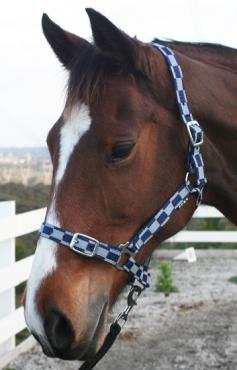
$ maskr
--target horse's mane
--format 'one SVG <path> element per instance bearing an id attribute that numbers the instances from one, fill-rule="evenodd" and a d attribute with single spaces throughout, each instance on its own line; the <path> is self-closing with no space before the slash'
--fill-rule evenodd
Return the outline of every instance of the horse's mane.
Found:
<path id="1" fill-rule="evenodd" d="M 88 43 L 83 49 L 78 57 L 74 62 L 74 64 L 71 70 L 68 85 L 68 104 L 70 105 L 79 100 L 89 103 L 93 99 L 98 97 L 105 81 L 112 76 L 119 75 L 128 75 L 129 71 L 124 64 L 119 62 L 117 58 L 101 51 Z M 236 72 L 237 72 L 237 50 L 233 48 L 217 44 L 183 42 L 172 40 L 165 40 L 155 39 L 154 41 L 167 46 L 184 55 L 197 60 Z"/>
<path id="2" fill-rule="evenodd" d="M 208 64 L 212 64 L 220 66 L 237 71 L 237 49 L 219 44 L 208 43 L 200 42 L 185 42 L 173 40 L 168 40 L 154 39 L 153 41 L 167 46 L 171 48 L 175 51 L 177 51 L 191 58 L 204 62 Z"/>

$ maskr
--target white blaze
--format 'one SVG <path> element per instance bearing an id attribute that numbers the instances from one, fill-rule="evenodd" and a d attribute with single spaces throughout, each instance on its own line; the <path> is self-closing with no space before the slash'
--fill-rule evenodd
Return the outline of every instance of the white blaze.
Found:
<path id="1" fill-rule="evenodd" d="M 37 246 L 31 273 L 27 283 L 27 291 L 25 309 L 25 316 L 28 328 L 42 338 L 45 338 L 43 323 L 36 306 L 35 301 L 35 295 L 42 282 L 57 266 L 56 253 L 58 247 L 53 241 L 40 237 Z M 90 129 L 91 121 L 89 109 L 85 104 L 80 104 L 77 108 L 73 110 L 70 116 L 62 126 L 60 134 L 60 146 L 58 166 L 55 178 L 55 187 L 50 207 L 47 216 L 46 221 L 51 224 L 58 226 L 60 226 L 57 216 L 55 204 L 56 204 L 57 190 L 58 185 L 63 178 L 67 165 L 74 148 L 79 142 L 82 136 Z"/>

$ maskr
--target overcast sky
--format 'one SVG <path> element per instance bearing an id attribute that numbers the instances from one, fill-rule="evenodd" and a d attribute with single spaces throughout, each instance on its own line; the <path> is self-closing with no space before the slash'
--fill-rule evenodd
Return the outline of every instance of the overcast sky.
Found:
<path id="1" fill-rule="evenodd" d="M 143 1 L 125 0 L 93 0 L 89 1 L 75 0 L 9 0 L 1 2 L 0 21 L 0 50 L 1 54 L 0 85 L 0 108 L 1 113 L 0 128 L 0 147 L 13 146 L 38 146 L 45 145 L 45 140 L 48 130 L 60 115 L 63 108 L 67 75 L 63 70 L 44 38 L 41 29 L 41 16 L 44 11 L 60 26 L 85 38 L 90 39 L 91 35 L 88 18 L 84 10 L 85 7 L 92 7 L 104 14 L 118 26 L 132 36 L 136 35 L 140 40 L 149 41 L 154 37 L 167 38 L 190 41 L 205 41 L 221 43 L 237 48 L 237 0 L 147 0 Z"/>

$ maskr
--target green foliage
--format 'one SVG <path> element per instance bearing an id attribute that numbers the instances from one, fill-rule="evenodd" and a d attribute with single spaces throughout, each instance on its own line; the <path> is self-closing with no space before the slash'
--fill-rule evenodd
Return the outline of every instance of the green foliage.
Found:
<path id="1" fill-rule="evenodd" d="M 232 283 L 237 284 L 237 276 L 232 276 L 234 277 L 231 277 L 228 281 Z"/>
<path id="2" fill-rule="evenodd" d="M 16 335 L 16 345 L 18 345 L 19 344 L 30 336 L 30 334 L 28 330 L 29 329 L 25 329 L 23 330 Z"/>
<path id="3" fill-rule="evenodd" d="M 37 186 L 28 187 L 21 184 L 10 183 L 6 184 L 0 184 L 0 201 L 12 200 L 16 200 L 16 212 L 20 213 L 29 211 L 47 206 L 48 200 L 49 188 L 50 187 L 42 184 L 35 185 Z M 35 250 L 36 243 L 38 238 L 37 232 L 29 234 L 16 239 L 16 260 L 19 260 L 33 254 Z"/>
<path id="4" fill-rule="evenodd" d="M 159 266 L 160 273 L 158 274 L 156 282 L 155 287 L 156 292 L 162 292 L 167 296 L 171 293 L 176 292 L 178 291 L 177 287 L 174 285 L 172 268 L 171 264 L 169 262 L 163 261 L 165 262 L 161 262 Z"/>
<path id="5" fill-rule="evenodd" d="M 20 308 L 18 307 L 22 306 L 22 302 L 24 293 L 26 286 L 26 282 L 24 282 L 15 287 L 15 291 L 16 303 L 15 302 L 16 308 Z"/>
<path id="6" fill-rule="evenodd" d="M 37 243 L 38 237 L 38 233 L 36 232 L 29 234 L 16 239 L 16 259 L 17 261 L 28 256 L 33 254 L 35 252 L 35 248 Z"/>
<path id="7" fill-rule="evenodd" d="M 36 185 L 31 187 L 20 184 L 12 183 L 5 184 L 0 184 L 0 201 L 12 200 L 16 200 L 16 213 L 20 213 L 32 210 L 46 206 L 48 201 L 49 187 L 45 185 L 41 184 Z"/>
<path id="8" fill-rule="evenodd" d="M 184 229 L 186 230 L 207 231 L 237 231 L 236 226 L 231 223 L 231 222 L 224 218 L 210 218 L 206 219 L 191 219 Z M 216 243 L 210 242 L 212 243 L 195 243 L 194 245 L 196 249 L 206 249 L 210 248 L 219 249 L 237 249 L 237 243 Z M 159 248 L 164 249 L 170 248 L 175 249 L 184 249 L 190 247 L 190 243 L 162 243 Z"/>
<path id="9" fill-rule="evenodd" d="M 33 254 L 35 249 L 37 237 L 37 233 L 33 233 L 26 236 L 19 238 L 17 238 L 16 243 L 16 259 L 17 261 L 28 256 Z"/>
<path id="10" fill-rule="evenodd" d="M 236 230 L 236 226 L 226 219 L 224 218 L 208 218 L 206 219 L 191 219 L 187 225 L 186 228 L 188 230 L 208 230 L 206 231 L 216 230 L 223 231 L 221 230 L 232 231 Z"/>
<path id="11" fill-rule="evenodd" d="M 0 185 L 0 201 L 12 200 L 16 200 L 16 212 L 20 213 L 29 211 L 47 206 L 49 190 L 49 186 L 44 185 L 40 184 L 35 186 L 29 187 L 19 184 L 11 183 Z M 16 260 L 19 260 L 33 254 L 34 253 L 39 233 L 35 232 L 21 237 L 16 239 Z M 23 295 L 25 288 L 26 283 L 24 282 L 18 285 L 15 289 L 16 297 L 16 307 L 19 307 L 21 304 Z M 29 335 L 27 330 L 25 330 L 19 333 L 16 338 L 18 344 L 20 342 L 24 339 Z"/>

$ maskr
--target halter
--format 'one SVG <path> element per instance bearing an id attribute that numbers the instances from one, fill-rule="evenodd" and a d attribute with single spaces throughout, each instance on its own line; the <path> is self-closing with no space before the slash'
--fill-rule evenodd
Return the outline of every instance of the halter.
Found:
<path id="1" fill-rule="evenodd" d="M 170 49 L 165 46 L 153 43 L 153 46 L 160 50 L 165 57 L 172 75 L 179 109 L 182 120 L 187 130 L 189 138 L 187 168 L 186 176 L 184 182 L 172 196 L 162 207 L 140 230 L 132 239 L 124 244 L 116 246 L 103 242 L 97 240 L 87 235 L 71 232 L 45 222 L 43 223 L 39 232 L 40 236 L 47 238 L 62 246 L 67 247 L 77 253 L 90 258 L 96 258 L 110 264 L 120 271 L 125 271 L 131 275 L 134 280 L 139 282 L 145 288 L 150 285 L 150 276 L 148 272 L 149 260 L 141 265 L 135 261 L 135 257 L 145 246 L 152 237 L 158 233 L 163 226 L 167 223 L 171 216 L 176 210 L 181 208 L 193 192 L 196 196 L 196 204 L 199 205 L 201 201 L 203 188 L 206 182 L 204 171 L 204 166 L 200 150 L 200 146 L 203 141 L 203 133 L 197 121 L 194 120 L 189 108 L 186 95 L 182 81 L 183 77 L 181 68 L 177 62 L 174 53 Z M 127 260 L 122 266 L 121 257 L 125 255 L 129 256 Z M 190 176 L 194 176 L 196 180 L 195 186 L 190 181 Z"/>
<path id="2" fill-rule="evenodd" d="M 138 297 L 143 289 L 149 287 L 150 283 L 150 275 L 148 270 L 150 258 L 146 260 L 143 264 L 138 264 L 135 259 L 138 254 L 145 246 L 161 229 L 168 221 L 174 212 L 185 204 L 191 194 L 194 194 L 196 198 L 196 207 L 201 203 L 203 190 L 206 180 L 204 173 L 204 164 L 200 150 L 200 146 L 203 142 L 203 132 L 196 120 L 194 120 L 188 105 L 187 97 L 183 85 L 183 76 L 181 68 L 176 59 L 172 50 L 167 47 L 153 42 L 152 46 L 156 48 L 164 55 L 171 74 L 175 90 L 177 103 L 182 121 L 186 128 L 189 138 L 186 168 L 187 170 L 184 181 L 175 193 L 164 203 L 162 207 L 138 232 L 132 239 L 124 244 L 116 246 L 103 242 L 97 240 L 87 235 L 71 232 L 45 222 L 43 223 L 39 232 L 40 236 L 51 240 L 58 244 L 69 248 L 73 251 L 88 258 L 96 258 L 110 264 L 120 271 L 126 271 L 132 278 L 133 283 L 126 309 L 121 313 L 111 327 L 109 334 L 113 331 L 113 325 L 117 324 L 117 330 L 114 329 L 113 342 L 121 329 L 120 320 L 126 321 L 128 313 L 135 304 Z M 126 255 L 127 259 L 122 265 L 121 258 Z M 103 356 L 104 352 L 96 361 L 97 362 Z M 85 367 L 85 369 L 93 368 L 94 362 L 92 367 Z M 106 347 L 105 342 L 102 348 Z M 189 180 L 192 176 L 192 182 Z M 195 178 L 195 185 L 193 180 Z M 134 293 L 136 297 L 134 300 Z"/>

